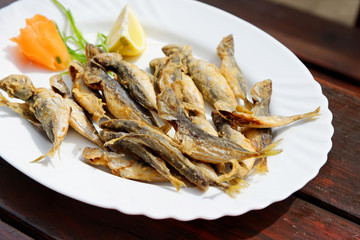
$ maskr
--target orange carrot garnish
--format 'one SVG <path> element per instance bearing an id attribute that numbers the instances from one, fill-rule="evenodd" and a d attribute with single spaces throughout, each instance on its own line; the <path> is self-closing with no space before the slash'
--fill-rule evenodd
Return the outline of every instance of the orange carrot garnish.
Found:
<path id="1" fill-rule="evenodd" d="M 20 36 L 10 39 L 18 44 L 22 53 L 27 57 L 33 61 L 38 63 L 52 70 L 63 70 L 67 68 L 68 64 L 71 60 L 70 55 L 62 39 L 54 22 L 41 15 L 35 15 L 35 16 L 26 20 L 26 27 L 21 29 L 20 30 Z"/>

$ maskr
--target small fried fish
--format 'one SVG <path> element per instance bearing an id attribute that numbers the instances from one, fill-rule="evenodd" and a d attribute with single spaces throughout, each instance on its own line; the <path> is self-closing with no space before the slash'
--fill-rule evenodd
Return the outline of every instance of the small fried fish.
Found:
<path id="1" fill-rule="evenodd" d="M 39 161 L 40 160 L 47 156 L 53 157 L 55 153 L 59 148 L 68 131 L 71 111 L 70 107 L 64 102 L 63 98 L 49 90 L 44 88 L 35 88 L 30 79 L 24 75 L 10 75 L 0 81 L 0 88 L 7 92 L 9 96 L 18 98 L 24 101 L 29 105 L 30 109 L 34 114 L 36 119 L 40 122 L 48 137 L 52 141 L 53 145 L 49 152 L 37 158 L 33 162 Z"/>
<path id="2" fill-rule="evenodd" d="M 57 74 L 50 78 L 50 84 L 53 91 L 63 97 L 65 102 L 71 109 L 70 122 L 70 126 L 82 135 L 99 146 L 104 148 L 103 143 L 98 134 L 97 131 L 92 123 L 88 118 L 85 113 L 82 107 L 80 106 L 71 98 L 70 91 L 63 80 L 61 75 Z"/>
<path id="3" fill-rule="evenodd" d="M 85 69 L 84 76 L 84 80 L 87 85 L 94 89 L 101 90 L 105 99 L 107 108 L 112 115 L 116 118 L 136 119 L 152 123 L 150 119 L 151 115 L 149 111 L 136 102 L 130 95 L 122 85 L 112 78 L 96 63 L 91 60 L 89 61 Z"/>
<path id="4" fill-rule="evenodd" d="M 240 98 L 245 101 L 245 106 L 251 106 L 250 102 L 247 99 L 247 83 L 242 72 L 237 63 L 234 56 L 234 44 L 233 35 L 231 34 L 222 39 L 220 43 L 217 48 L 217 53 L 221 60 L 220 71 L 227 81 L 229 85 L 233 91 L 235 96 Z"/>
<path id="5" fill-rule="evenodd" d="M 255 116 L 251 114 L 243 112 L 230 112 L 222 110 L 218 112 L 234 126 L 254 128 L 268 128 L 284 126 L 294 122 L 301 119 L 309 119 L 314 118 L 320 116 L 319 111 L 320 113 L 320 106 L 316 110 L 307 113 L 289 116 L 271 115 L 273 116 Z"/>
<path id="6" fill-rule="evenodd" d="M 78 104 L 90 114 L 95 122 L 99 122 L 100 118 L 108 118 L 104 109 L 105 103 L 103 102 L 101 97 L 97 90 L 92 89 L 85 84 L 83 76 L 84 76 L 85 66 L 77 62 L 73 61 L 70 64 L 69 71 L 72 81 L 72 95 Z"/>
<path id="7" fill-rule="evenodd" d="M 117 74 L 118 78 L 116 79 L 128 90 L 130 94 L 136 101 L 149 110 L 156 111 L 156 100 L 155 91 L 152 83 L 152 79 L 149 74 L 144 71 L 140 69 L 134 64 L 127 62 L 123 60 L 120 54 L 112 53 L 101 53 L 103 54 L 96 55 L 93 59 L 94 61 L 103 67 L 108 71 L 111 71 Z"/>
<path id="8" fill-rule="evenodd" d="M 135 143 L 135 152 L 136 150 L 136 145 L 140 146 L 141 145 L 145 146 L 162 159 L 163 159 L 171 165 L 181 174 L 187 179 L 201 189 L 206 190 L 208 186 L 208 181 L 198 168 L 187 158 L 181 153 L 177 146 L 170 137 L 165 134 L 159 129 L 141 121 L 121 119 L 115 119 L 102 122 L 99 127 L 106 131 L 108 130 L 121 132 L 129 134 L 119 138 L 118 137 L 115 142 L 111 141 L 112 144 L 116 144 L 116 142 L 131 141 Z"/>
<path id="9" fill-rule="evenodd" d="M 269 108 L 272 92 L 272 82 L 269 78 L 265 80 L 257 83 L 252 87 L 251 92 L 252 97 L 253 101 L 253 106 L 251 110 L 255 116 L 270 116 Z M 272 139 L 272 128 L 246 128 L 243 130 L 243 134 L 251 141 L 257 151 L 262 149 L 266 147 L 271 143 Z M 267 158 L 261 158 L 256 166 L 256 170 L 260 172 L 268 172 L 267 163 Z"/>
<path id="10" fill-rule="evenodd" d="M 133 156 L 128 155 L 124 154 L 120 154 L 113 152 L 109 152 L 99 148 L 94 148 L 86 147 L 83 151 L 83 156 L 86 160 L 95 165 L 99 165 L 109 167 L 114 175 L 129 179 L 150 182 L 162 182 L 169 180 L 160 174 L 153 168 L 141 160 Z"/>
<path id="11" fill-rule="evenodd" d="M 218 68 L 213 64 L 205 61 L 201 59 L 198 59 L 192 56 L 191 51 L 187 50 L 186 46 L 182 46 L 176 45 L 170 44 L 172 45 L 167 45 L 162 49 L 166 48 L 168 50 L 164 53 L 168 56 L 174 53 L 179 52 L 184 56 L 180 58 L 185 60 L 188 73 L 203 96 L 203 98 L 213 105 L 217 109 L 223 109 L 233 111 L 236 109 L 237 103 L 235 96 L 233 92 L 225 79 Z"/>

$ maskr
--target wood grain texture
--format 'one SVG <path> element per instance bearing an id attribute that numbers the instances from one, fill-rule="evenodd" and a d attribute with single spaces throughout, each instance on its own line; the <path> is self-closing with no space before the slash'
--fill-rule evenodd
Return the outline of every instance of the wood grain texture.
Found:
<path id="1" fill-rule="evenodd" d="M 333 74 L 323 69 L 320 69 L 315 66 L 314 65 L 305 63 L 312 74 L 317 81 L 324 87 L 335 89 L 345 94 L 352 95 L 353 97 L 360 98 L 360 83 L 353 81 L 353 79 L 344 77 L 344 76 Z"/>
<path id="2" fill-rule="evenodd" d="M 0 239 L 4 239 L 23 240 L 31 240 L 34 239 L 21 232 L 17 229 L 4 222 L 0 220 Z"/>
<path id="3" fill-rule="evenodd" d="M 292 197 L 280 202 L 276 203 L 261 211 L 253 211 L 238 217 L 224 217 L 214 221 L 198 220 L 186 222 L 181 222 L 173 219 L 155 220 L 142 216 L 134 216 L 126 215 L 114 210 L 104 209 L 86 204 L 59 194 L 39 184 L 18 171 L 1 159 L 0 164 L 0 183 L 8 182 L 0 185 L 0 208 L 16 218 L 22 224 L 26 224 L 35 234 L 56 239 L 210 239 L 237 239 L 241 238 L 260 239 L 281 238 L 314 239 L 322 239 L 325 235 L 337 240 L 345 236 L 349 239 L 355 239 L 360 236 L 360 229 L 358 225 L 339 217 L 313 205 Z M 315 225 L 317 230 L 313 231 Z"/>
<path id="4" fill-rule="evenodd" d="M 328 156 L 328 160 L 316 178 L 305 186 L 301 191 L 325 202 L 350 214 L 355 216 L 360 219 L 360 166 L 359 162 L 360 150 L 360 126 L 359 122 L 360 118 L 360 98 L 348 91 L 342 91 L 341 88 L 331 87 L 333 86 L 325 83 L 322 87 L 324 95 L 328 97 L 329 101 L 329 108 L 333 114 L 334 137 L 332 138 L 333 146 Z"/>

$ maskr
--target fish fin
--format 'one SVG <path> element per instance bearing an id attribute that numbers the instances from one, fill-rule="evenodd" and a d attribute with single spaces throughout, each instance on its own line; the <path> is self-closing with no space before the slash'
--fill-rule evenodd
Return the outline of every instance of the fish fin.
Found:
<path id="1" fill-rule="evenodd" d="M 247 109 L 247 108 L 240 105 L 237 105 L 236 107 L 236 111 L 239 112 L 244 112 L 249 114 L 253 114 L 253 112 Z"/>
<path id="2" fill-rule="evenodd" d="M 236 194 L 240 193 L 240 190 L 245 188 L 249 186 L 248 182 L 242 178 L 235 178 L 230 181 L 229 180 L 229 185 L 225 191 L 231 198 L 235 198 Z"/>
<path id="3" fill-rule="evenodd" d="M 254 167 L 255 173 L 257 173 L 264 174 L 268 172 L 267 159 L 268 158 L 261 158 L 259 163 Z"/>
<path id="4" fill-rule="evenodd" d="M 48 153 L 45 154 L 40 156 L 41 157 L 39 157 L 34 160 L 30 162 L 33 163 L 34 163 L 39 161 L 48 156 L 51 157 L 53 157 L 56 151 L 54 148 L 51 148 Z"/>
<path id="5" fill-rule="evenodd" d="M 277 147 L 282 140 L 283 139 L 280 139 L 270 144 L 269 145 L 258 152 L 260 154 L 256 157 L 258 158 L 262 158 L 264 157 L 277 155 L 281 153 L 283 151 L 280 149 L 275 149 L 275 147 Z"/>
<path id="6" fill-rule="evenodd" d="M 317 117 L 321 115 L 319 112 L 320 112 L 320 105 L 317 109 L 312 112 L 307 113 L 303 114 L 304 118 L 308 118 Z"/>
<path id="7" fill-rule="evenodd" d="M 178 179 L 175 177 L 171 176 L 167 176 L 168 180 L 173 184 L 177 191 L 179 191 L 181 187 L 186 187 L 186 184 L 182 181 Z"/>
<path id="8" fill-rule="evenodd" d="M 56 152 L 60 147 L 62 141 L 58 141 L 54 143 L 53 146 L 46 154 L 42 155 L 34 160 L 30 162 L 32 163 L 37 162 L 48 156 L 51 158 L 53 157 Z M 60 154 L 59 157 L 60 159 Z"/>

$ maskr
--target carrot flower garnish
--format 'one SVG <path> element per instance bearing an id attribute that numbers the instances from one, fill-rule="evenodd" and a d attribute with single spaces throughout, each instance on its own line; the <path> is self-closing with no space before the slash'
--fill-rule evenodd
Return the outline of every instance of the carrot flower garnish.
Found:
<path id="1" fill-rule="evenodd" d="M 64 43 L 57 28 L 55 23 L 43 16 L 38 14 L 33 17 L 26 20 L 26 27 L 21 29 L 20 30 L 20 35 L 11 39 L 19 45 L 21 51 L 25 56 L 31 60 L 40 64 L 50 69 L 55 71 L 60 70 L 65 70 L 71 60 L 71 58 L 67 48 Z"/>

